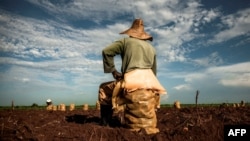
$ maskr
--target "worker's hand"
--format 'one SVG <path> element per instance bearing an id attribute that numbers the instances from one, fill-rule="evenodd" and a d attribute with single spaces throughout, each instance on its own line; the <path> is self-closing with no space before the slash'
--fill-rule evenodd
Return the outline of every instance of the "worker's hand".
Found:
<path id="1" fill-rule="evenodd" d="M 122 78 L 122 73 L 121 73 L 116 70 L 112 72 L 113 78 L 117 80 L 121 80 Z"/>

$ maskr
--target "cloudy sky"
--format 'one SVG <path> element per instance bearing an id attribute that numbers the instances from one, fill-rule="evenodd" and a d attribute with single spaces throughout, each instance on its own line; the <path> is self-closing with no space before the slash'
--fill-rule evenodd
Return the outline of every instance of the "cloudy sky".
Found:
<path id="1" fill-rule="evenodd" d="M 161 104 L 171 104 L 176 100 L 186 103 L 195 103 L 195 93 L 199 90 L 198 103 L 218 103 L 227 102 L 234 103 L 243 100 L 250 103 L 250 0 L 146 0 L 30 0 L 0 0 L 0 106 L 10 105 L 12 100 L 17 105 L 31 105 L 35 103 L 43 106 L 49 97 L 56 104 L 64 103 L 89 104 L 95 104 L 98 94 L 98 88 L 100 83 L 113 80 L 111 74 L 103 72 L 102 58 L 101 53 L 102 49 L 111 43 L 127 36 L 118 34 L 129 28 L 136 17 L 144 19 L 145 30 L 154 37 L 152 44 L 157 51 L 158 71 L 157 76 L 162 84 L 167 90 L 168 94 L 161 97 Z M 116 68 L 120 71 L 120 56 L 115 56 Z"/>

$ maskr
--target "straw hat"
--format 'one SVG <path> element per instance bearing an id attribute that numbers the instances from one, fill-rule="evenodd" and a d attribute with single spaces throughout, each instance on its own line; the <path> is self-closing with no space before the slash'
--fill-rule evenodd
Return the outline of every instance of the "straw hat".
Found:
<path id="1" fill-rule="evenodd" d="M 144 40 L 148 40 L 152 41 L 153 39 L 153 37 L 145 32 L 144 30 L 144 26 L 143 21 L 142 19 L 135 19 L 132 24 L 132 26 L 128 29 L 120 33 L 121 34 L 126 34 L 130 36 L 135 38 Z"/>
<path id="2" fill-rule="evenodd" d="M 47 99 L 46 103 L 47 102 L 52 102 L 52 100 L 51 99 Z"/>

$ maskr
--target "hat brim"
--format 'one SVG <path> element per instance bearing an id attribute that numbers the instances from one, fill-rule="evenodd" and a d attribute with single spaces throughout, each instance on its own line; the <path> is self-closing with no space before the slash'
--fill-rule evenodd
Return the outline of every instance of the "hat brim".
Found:
<path id="1" fill-rule="evenodd" d="M 137 30 L 133 29 L 129 28 L 131 29 L 128 29 L 120 33 L 121 34 L 126 34 L 130 36 L 135 38 L 144 40 L 148 40 L 152 41 L 153 39 L 153 37 L 147 33 L 145 32 L 138 32 Z"/>

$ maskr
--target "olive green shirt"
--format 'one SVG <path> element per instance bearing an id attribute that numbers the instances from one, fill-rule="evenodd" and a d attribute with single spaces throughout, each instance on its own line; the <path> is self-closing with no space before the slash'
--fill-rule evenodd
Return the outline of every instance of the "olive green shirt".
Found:
<path id="1" fill-rule="evenodd" d="M 153 46 L 148 42 L 147 41 L 129 37 L 128 38 L 124 38 L 117 41 L 116 41 L 102 50 L 103 61 L 104 73 L 110 73 L 114 71 L 115 70 L 114 57 L 116 55 L 120 55 L 122 60 L 121 72 L 124 74 L 135 69 L 152 69 L 152 70 L 156 76 L 156 52 Z"/>

